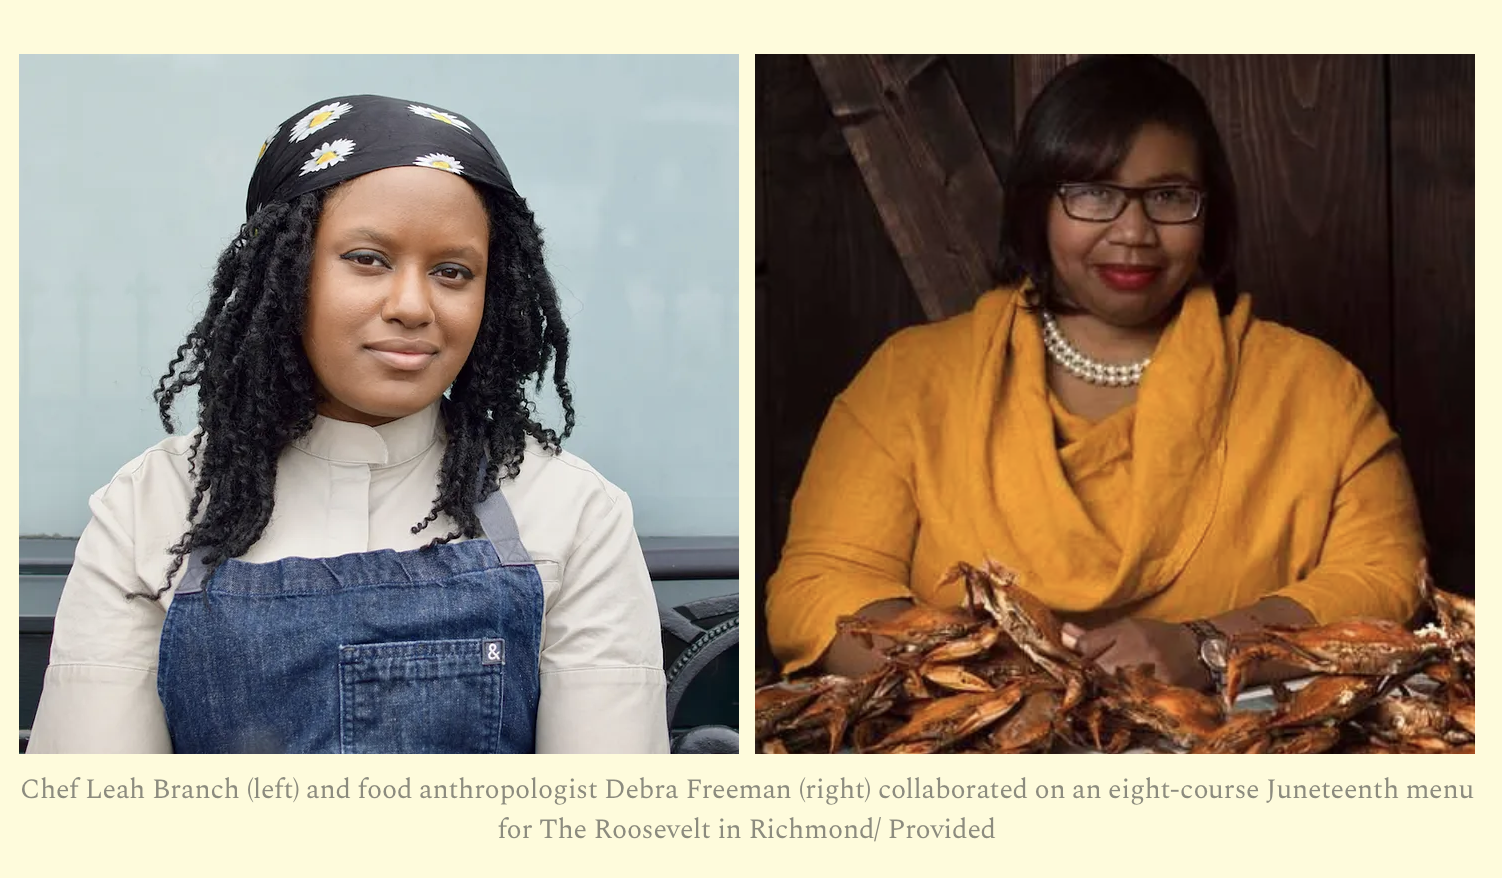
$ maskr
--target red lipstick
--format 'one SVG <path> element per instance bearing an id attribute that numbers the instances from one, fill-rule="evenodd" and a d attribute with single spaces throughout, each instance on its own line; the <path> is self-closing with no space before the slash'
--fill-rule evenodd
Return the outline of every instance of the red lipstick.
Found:
<path id="1" fill-rule="evenodd" d="M 1121 291 L 1134 291 L 1142 289 L 1152 283 L 1161 272 L 1160 268 L 1150 266 L 1130 265 L 1096 265 L 1095 271 L 1107 285 Z"/>

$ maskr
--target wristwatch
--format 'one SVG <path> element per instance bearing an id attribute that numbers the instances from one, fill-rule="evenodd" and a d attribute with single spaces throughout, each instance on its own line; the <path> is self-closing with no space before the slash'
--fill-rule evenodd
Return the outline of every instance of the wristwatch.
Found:
<path id="1" fill-rule="evenodd" d="M 1196 620 L 1182 623 L 1193 633 L 1197 640 L 1199 661 L 1208 671 L 1216 691 L 1223 691 L 1228 654 L 1228 637 L 1207 620 Z"/>

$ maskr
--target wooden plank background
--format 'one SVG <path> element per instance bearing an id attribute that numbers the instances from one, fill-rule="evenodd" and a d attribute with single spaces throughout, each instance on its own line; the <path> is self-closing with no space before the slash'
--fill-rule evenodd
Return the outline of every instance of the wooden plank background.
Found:
<path id="1" fill-rule="evenodd" d="M 1437 558 L 1437 581 L 1473 594 L 1475 541 L 1475 397 L 1474 56 L 1391 56 L 1388 62 L 1390 138 L 1389 142 L 1392 261 L 1391 288 L 1394 415 L 1423 512 L 1426 534 Z"/>
<path id="2" fill-rule="evenodd" d="M 1398 428 L 1419 496 L 1437 578 L 1444 587 L 1474 594 L 1474 56 L 1167 56 L 1201 88 L 1217 120 L 1239 187 L 1242 224 L 1238 268 L 1242 288 L 1254 294 L 1257 314 L 1327 340 L 1363 370 Z M 1075 55 L 1024 56 L 757 56 L 757 606 L 785 536 L 787 509 L 826 408 L 882 340 L 896 329 L 965 307 L 982 289 L 918 290 L 936 259 L 921 246 L 946 246 L 963 260 L 969 240 L 983 241 L 986 262 L 995 256 L 995 222 L 989 188 L 1004 176 L 1017 126 L 1032 98 Z M 876 186 L 884 201 L 874 200 L 863 173 L 896 183 Z M 757 667 L 771 663 L 758 623 Z M 938 226 L 921 222 L 939 207 L 949 212 Z M 923 205 L 885 203 L 908 191 Z M 951 265 L 942 277 L 965 278 L 963 269 Z"/>
<path id="3" fill-rule="evenodd" d="M 787 510 L 815 436 L 833 396 L 850 381 L 875 347 L 895 330 L 926 319 L 827 104 L 809 61 L 803 56 L 757 56 L 757 174 L 762 193 L 758 220 L 757 323 L 757 665 L 768 655 L 760 613 L 762 590 L 785 538 Z"/>

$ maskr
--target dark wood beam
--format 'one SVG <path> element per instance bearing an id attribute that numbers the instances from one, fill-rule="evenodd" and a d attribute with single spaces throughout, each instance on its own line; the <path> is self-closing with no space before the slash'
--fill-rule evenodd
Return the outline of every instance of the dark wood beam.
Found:
<path id="1" fill-rule="evenodd" d="M 1000 180 L 945 61 L 940 56 L 812 55 L 808 57 L 883 223 L 927 317 L 932 321 L 963 312 L 991 285 L 991 270 L 998 236 L 1002 194 Z"/>

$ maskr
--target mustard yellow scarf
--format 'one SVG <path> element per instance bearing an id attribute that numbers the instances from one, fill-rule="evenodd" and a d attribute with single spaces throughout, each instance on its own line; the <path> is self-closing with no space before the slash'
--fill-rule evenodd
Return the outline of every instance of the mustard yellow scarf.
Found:
<path id="1" fill-rule="evenodd" d="M 993 331 L 980 343 L 972 411 L 998 413 L 979 420 L 965 448 L 975 509 L 993 512 L 971 516 L 978 542 L 999 560 L 1017 568 L 1031 588 L 1060 610 L 1081 613 L 1133 604 L 1166 588 L 1182 570 L 1207 531 L 1216 508 L 1225 464 L 1227 414 L 1236 379 L 1241 342 L 1251 321 L 1250 298 L 1243 296 L 1231 315 L 1222 319 L 1212 290 L 1196 289 L 1187 294 L 1178 313 L 1161 337 L 1131 410 L 1104 420 L 1076 442 L 1058 449 L 1046 382 L 1045 352 L 1037 316 L 1021 307 L 1021 296 L 1005 296 L 999 322 L 975 321 Z M 1130 467 L 1130 492 L 1112 528 L 1093 520 L 1073 486 L 1107 466 Z"/>

